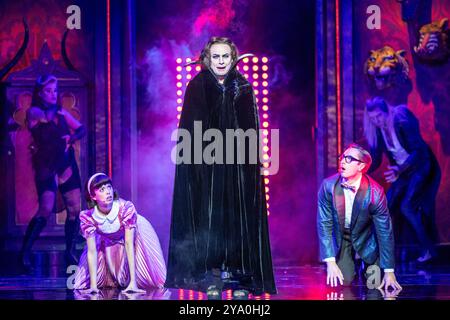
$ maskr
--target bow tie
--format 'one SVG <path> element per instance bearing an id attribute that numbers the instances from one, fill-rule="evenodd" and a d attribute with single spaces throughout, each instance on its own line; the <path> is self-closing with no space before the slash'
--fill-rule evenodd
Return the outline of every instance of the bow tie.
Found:
<path id="1" fill-rule="evenodd" d="M 341 182 L 341 186 L 343 189 L 347 189 L 353 192 L 354 194 L 356 191 L 356 187 L 354 186 L 352 186 L 347 183 L 343 182 L 342 184 Z"/>

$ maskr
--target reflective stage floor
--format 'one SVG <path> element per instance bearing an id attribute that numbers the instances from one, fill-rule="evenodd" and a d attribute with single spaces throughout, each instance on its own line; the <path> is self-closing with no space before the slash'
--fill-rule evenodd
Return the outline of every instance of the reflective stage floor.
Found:
<path id="1" fill-rule="evenodd" d="M 397 296 L 390 297 L 388 293 L 368 289 L 365 283 L 360 282 L 349 287 L 331 288 L 325 285 L 325 266 L 317 265 L 291 266 L 275 266 L 275 272 L 278 294 L 274 295 L 265 294 L 261 296 L 249 296 L 250 300 L 380 300 L 387 299 L 410 300 L 450 300 L 450 266 L 439 265 L 420 267 L 411 264 L 398 266 L 396 270 L 397 278 L 403 289 Z M 55 270 L 50 267 L 38 274 L 31 276 L 8 275 L 3 271 L 0 278 L 0 300 L 7 300 L 187 300 L 208 300 L 206 293 L 187 290 L 165 289 L 148 290 L 146 294 L 125 294 L 116 289 L 106 289 L 95 295 L 86 295 L 79 292 L 67 289 L 70 284 L 70 278 L 71 272 L 66 273 L 62 270 Z M 222 300 L 232 300 L 232 291 L 223 291 Z"/>

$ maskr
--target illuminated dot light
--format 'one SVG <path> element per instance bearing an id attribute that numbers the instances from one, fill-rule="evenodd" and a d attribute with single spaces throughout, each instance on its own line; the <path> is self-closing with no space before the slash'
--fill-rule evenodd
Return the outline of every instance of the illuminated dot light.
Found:
<path id="1" fill-rule="evenodd" d="M 262 109 L 263 145 L 262 149 L 263 153 L 263 169 L 267 206 L 267 210 L 269 207 L 269 201 L 270 197 L 269 192 L 269 169 L 270 165 L 269 158 L 269 138 L 268 138 L 270 126 L 269 119 L 269 96 L 268 58 L 266 57 L 259 58 L 253 56 L 251 59 L 247 58 L 243 59 L 240 66 L 237 66 L 237 70 L 243 70 L 245 79 L 249 79 L 253 87 L 258 110 L 261 108 L 258 104 L 261 99 L 262 103 Z M 188 85 L 189 81 L 196 75 L 194 68 L 197 73 L 202 69 L 200 65 L 193 66 L 190 65 L 185 67 L 181 65 L 184 60 L 187 64 L 193 60 L 190 58 L 183 59 L 179 58 L 175 59 L 177 64 L 176 69 L 177 73 L 176 77 L 177 111 L 177 128 L 181 117 L 184 90 L 180 89 Z M 185 292 L 182 290 L 179 291 L 180 300 L 185 299 Z M 192 290 L 186 293 L 190 300 L 194 298 Z M 232 291 L 226 291 L 226 297 L 231 299 L 232 295 Z M 204 295 L 199 292 L 198 297 L 199 301 L 204 299 Z M 254 299 L 259 300 L 262 298 L 257 296 Z M 261 94 L 264 96 L 260 98 L 256 97 Z M 270 215 L 269 209 L 266 215 Z M 257 65 L 259 61 L 262 65 Z M 256 80 L 261 79 L 261 82 Z M 271 297 L 266 295 L 269 299 Z"/>

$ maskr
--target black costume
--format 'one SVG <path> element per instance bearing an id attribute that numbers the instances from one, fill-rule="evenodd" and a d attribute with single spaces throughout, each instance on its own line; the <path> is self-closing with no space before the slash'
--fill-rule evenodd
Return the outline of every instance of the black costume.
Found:
<path id="1" fill-rule="evenodd" d="M 53 105 L 39 104 L 28 109 L 27 114 L 27 121 L 30 123 L 34 121 L 38 121 L 38 123 L 30 129 L 33 138 L 33 142 L 31 146 L 32 152 L 32 161 L 35 174 L 35 181 L 40 204 L 42 195 L 47 191 L 55 193 L 59 189 L 63 195 L 70 191 L 77 189 L 81 189 L 81 181 L 78 167 L 75 157 L 74 150 L 71 144 L 76 140 L 80 139 L 86 132 L 83 125 L 77 128 L 72 135 L 68 124 L 64 116 L 57 112 L 61 110 L 61 106 Z M 23 241 L 21 252 L 21 264 L 29 270 L 31 267 L 31 251 L 33 244 L 38 238 L 41 232 L 45 227 L 47 223 L 47 219 L 42 216 L 34 216 L 28 225 Z M 65 224 L 65 235 L 66 249 L 65 253 L 66 261 L 70 264 L 76 264 L 77 260 L 75 252 L 75 239 L 79 233 L 79 219 L 71 220 L 67 218 Z M 72 170 L 71 176 L 64 182 L 58 186 L 55 176 L 60 176 L 70 167 Z M 68 151 L 66 151 L 66 140 L 62 138 L 66 135 L 70 135 Z"/>
<path id="2" fill-rule="evenodd" d="M 69 179 L 59 186 L 61 192 L 64 193 L 81 187 L 81 181 L 74 153 L 74 149 L 71 145 L 66 152 L 66 142 L 62 137 L 66 135 L 70 135 L 69 127 L 63 115 L 56 113 L 62 107 L 53 106 L 43 112 L 53 114 L 54 119 L 45 123 L 40 123 L 30 129 L 33 139 L 33 151 L 32 159 L 35 172 L 35 178 L 37 189 L 39 195 L 46 191 L 56 192 L 58 188 L 55 179 L 55 175 L 61 175 L 68 167 L 72 167 L 72 174 Z"/>
<path id="3" fill-rule="evenodd" d="M 261 165 L 259 161 L 255 164 L 249 164 L 247 155 L 245 164 L 226 164 L 226 153 L 224 150 L 223 164 L 178 164 L 176 168 L 166 286 L 204 291 L 214 276 L 225 272 L 232 277 L 221 280 L 237 283 L 237 288 L 249 290 L 254 293 L 276 293 L 270 247 L 264 182 L 260 171 Z M 254 95 L 250 84 L 236 69 L 232 68 L 221 85 L 209 69 L 202 70 L 188 85 L 179 127 L 188 130 L 194 136 L 194 121 L 201 121 L 203 131 L 212 128 L 218 129 L 225 138 L 225 129 L 250 129 L 259 130 L 259 118 Z M 246 156 L 249 149 L 246 144 Z M 193 152 L 190 157 L 194 159 Z"/>
<path id="4" fill-rule="evenodd" d="M 441 173 L 439 165 L 433 153 L 420 134 L 419 122 L 412 112 L 403 105 L 393 108 L 393 126 L 400 145 L 405 149 L 409 156 L 403 164 L 399 166 L 398 179 L 392 184 L 387 193 L 390 212 L 395 215 L 401 214 L 410 224 L 418 240 L 421 251 L 429 250 L 432 255 L 436 255 L 434 244 L 437 240 L 438 236 L 435 223 L 435 201 L 441 178 Z M 377 127 L 377 147 L 371 149 L 373 163 L 369 172 L 376 170 L 380 166 L 383 152 L 387 154 L 391 165 L 398 165 L 393 156 L 386 146 L 381 130 Z"/>

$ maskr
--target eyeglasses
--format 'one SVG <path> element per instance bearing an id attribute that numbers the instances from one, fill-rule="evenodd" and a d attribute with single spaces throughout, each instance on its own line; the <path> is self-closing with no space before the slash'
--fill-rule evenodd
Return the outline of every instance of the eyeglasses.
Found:
<path id="1" fill-rule="evenodd" d="M 346 155 L 342 155 L 338 158 L 340 162 L 343 158 L 345 162 L 349 164 L 350 163 L 353 161 L 360 162 L 360 163 L 364 163 L 364 161 L 362 161 L 353 157 L 354 156 Z"/>

